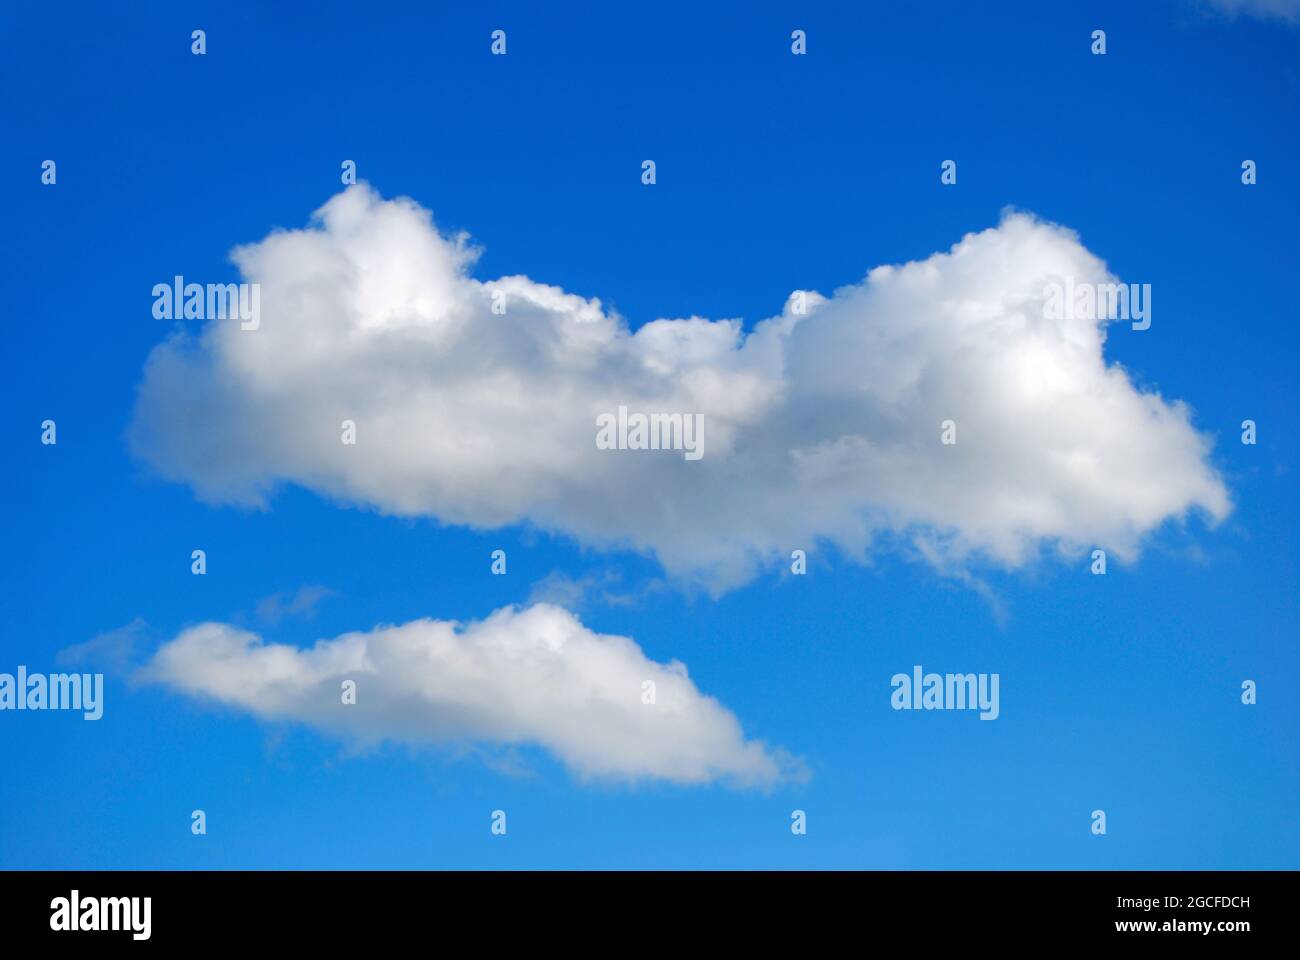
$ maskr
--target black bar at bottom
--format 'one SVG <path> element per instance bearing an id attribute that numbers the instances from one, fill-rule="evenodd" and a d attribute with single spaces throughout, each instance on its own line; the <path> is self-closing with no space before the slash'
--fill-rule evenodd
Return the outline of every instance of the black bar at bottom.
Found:
<path id="1" fill-rule="evenodd" d="M 607 943 L 682 946 L 682 937 L 767 942 L 774 938 L 845 933 L 864 945 L 882 936 L 930 946 L 952 942 L 968 945 L 1124 942 L 1181 948 L 1198 942 L 1219 949 L 1284 940 L 1294 918 L 1284 917 L 1295 887 L 1295 872 L 521 872 L 154 872 L 0 871 L 0 930 L 7 945 L 33 942 L 82 948 L 153 943 L 177 947 L 258 944 L 336 948 L 436 935 L 432 948 L 462 951 L 443 937 L 461 934 L 486 947 L 516 940 L 543 949 L 548 941 Z"/>

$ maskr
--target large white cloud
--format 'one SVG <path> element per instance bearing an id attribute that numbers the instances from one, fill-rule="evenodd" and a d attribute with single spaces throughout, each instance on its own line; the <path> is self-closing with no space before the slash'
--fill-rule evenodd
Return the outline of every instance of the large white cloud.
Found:
<path id="1" fill-rule="evenodd" d="M 538 745 L 556 755 L 579 779 L 631 781 L 654 779 L 686 784 L 720 781 L 739 786 L 768 785 L 805 776 L 802 764 L 783 751 L 746 738 L 734 714 L 696 688 L 682 662 L 656 663 L 629 638 L 593 633 L 563 608 L 539 603 L 526 609 L 502 608 L 483 621 L 466 624 L 425 619 L 322 640 L 309 649 L 266 643 L 257 635 L 224 623 L 205 623 L 189 628 L 160 648 L 138 678 L 247 711 L 263 719 L 301 722 L 361 746 L 386 741 L 426 744 Z M 343 681 L 356 682 L 355 703 L 343 703 Z M 648 704 L 646 680 L 653 683 L 653 702 Z"/>
<path id="2" fill-rule="evenodd" d="M 463 237 L 443 237 L 427 212 L 409 199 L 385 201 L 362 184 L 331 198 L 307 229 L 278 232 L 233 254 L 246 280 L 261 283 L 261 329 L 245 332 L 235 320 L 209 323 L 198 337 L 182 331 L 155 349 L 147 363 L 131 435 L 134 449 L 166 475 L 189 483 L 207 501 L 263 505 L 279 482 L 297 483 L 342 501 L 487 528 L 525 521 L 599 547 L 628 546 L 655 553 L 669 573 L 719 589 L 745 581 L 763 565 L 822 541 L 859 555 L 883 539 L 912 545 L 939 565 L 965 564 L 976 556 L 1013 568 L 1051 544 L 1070 549 L 1097 545 L 1130 559 L 1150 530 L 1197 507 L 1214 521 L 1229 512 L 1229 497 L 1183 404 L 1137 389 L 1122 368 L 1104 359 L 1105 322 L 1044 318 L 1044 289 L 1052 282 L 1104 283 L 1116 280 L 1073 232 L 1019 213 L 922 261 L 878 268 L 827 298 L 809 293 L 803 316 L 793 306 L 745 334 L 737 320 L 658 319 L 635 330 L 593 301 L 517 276 L 482 282 L 469 276 L 475 253 Z M 597 450 L 595 418 L 623 404 L 633 411 L 704 414 L 704 457 L 692 462 L 675 452 Z M 940 444 L 940 422 L 958 423 L 957 445 Z M 340 443 L 340 422 L 357 423 L 357 445 Z M 504 294 L 505 315 L 492 312 L 493 296 Z"/>

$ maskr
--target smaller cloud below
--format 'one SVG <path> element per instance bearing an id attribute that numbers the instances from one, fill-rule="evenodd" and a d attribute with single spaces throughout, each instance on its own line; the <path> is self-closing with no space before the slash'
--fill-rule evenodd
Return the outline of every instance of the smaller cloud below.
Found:
<path id="1" fill-rule="evenodd" d="M 100 672 L 120 675 L 128 673 L 137 666 L 137 658 L 151 631 L 148 624 L 139 616 L 125 626 L 99 634 L 87 641 L 69 646 L 57 652 L 55 659 L 58 666 L 70 668 L 92 668 Z"/>
<path id="2" fill-rule="evenodd" d="M 163 685 L 180 693 L 242 710 L 264 720 L 299 722 L 359 746 L 390 742 L 439 745 L 456 750 L 537 746 L 556 756 L 578 779 L 631 782 L 658 780 L 687 785 L 721 782 L 736 787 L 766 786 L 806 776 L 802 763 L 784 751 L 747 738 L 734 714 L 694 685 L 683 663 L 651 661 L 631 638 L 591 632 L 570 611 L 542 602 L 523 609 L 507 606 L 481 621 L 465 624 L 427 619 L 345 634 L 305 649 L 271 642 L 228 623 L 207 622 L 188 628 L 160 647 L 136 678 Z"/>
<path id="3" fill-rule="evenodd" d="M 296 592 L 288 594 L 281 592 L 265 598 L 258 603 L 255 612 L 258 620 L 266 624 L 274 626 L 287 618 L 299 618 L 309 620 L 314 618 L 318 607 L 322 601 L 335 595 L 335 591 L 325 587 L 316 585 L 301 586 Z"/>

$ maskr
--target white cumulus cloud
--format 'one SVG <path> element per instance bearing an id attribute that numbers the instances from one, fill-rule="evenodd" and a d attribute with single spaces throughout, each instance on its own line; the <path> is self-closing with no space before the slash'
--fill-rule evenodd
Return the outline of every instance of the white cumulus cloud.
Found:
<path id="1" fill-rule="evenodd" d="M 977 558 L 1014 569 L 1054 546 L 1068 551 L 1097 545 L 1129 560 L 1152 529 L 1197 509 L 1213 522 L 1230 511 L 1229 497 L 1185 405 L 1137 388 L 1122 368 L 1104 359 L 1105 321 L 1044 318 L 1045 288 L 1053 282 L 1106 283 L 1117 280 L 1070 230 L 1018 213 L 919 262 L 879 267 L 827 297 L 809 292 L 803 315 L 793 305 L 747 332 L 735 320 L 658 319 L 634 329 L 600 303 L 517 275 L 482 282 L 470 275 L 476 253 L 464 237 L 442 236 L 429 213 L 410 199 L 385 200 L 361 184 L 328 200 L 306 229 L 278 231 L 233 253 L 245 280 L 261 284 L 261 328 L 250 332 L 231 320 L 179 332 L 155 349 L 147 362 L 131 433 L 133 448 L 166 476 L 188 483 L 206 501 L 265 506 L 277 485 L 293 482 L 343 502 L 486 529 L 523 522 L 602 548 L 627 547 L 653 553 L 671 575 L 719 590 L 747 581 L 762 567 L 821 542 L 860 556 L 882 541 L 910 544 L 937 565 L 963 565 Z M 678 451 L 598 450 L 595 422 L 621 405 L 635 411 L 703 415 L 703 458 L 689 461 Z M 940 423 L 957 422 L 957 445 L 940 444 Z M 356 445 L 339 442 L 343 420 L 356 422 Z M 1177 320 L 1154 312 L 1157 327 Z"/>
<path id="2" fill-rule="evenodd" d="M 262 719 L 300 722 L 358 745 L 392 742 L 453 745 L 539 746 L 555 755 L 579 779 L 635 782 L 649 779 L 694 785 L 718 780 L 736 786 L 763 786 L 806 776 L 802 763 L 785 752 L 746 738 L 736 717 L 713 698 L 700 693 L 679 660 L 664 664 L 649 660 L 631 638 L 594 633 L 561 607 L 540 603 L 524 609 L 504 608 L 470 625 L 426 619 L 321 640 L 309 649 L 265 642 L 259 635 L 223 623 L 207 622 L 187 629 L 160 648 L 137 678 L 246 711 Z M 343 683 L 355 681 L 355 703 L 343 703 Z M 647 681 L 653 684 L 653 703 L 646 703 Z"/>

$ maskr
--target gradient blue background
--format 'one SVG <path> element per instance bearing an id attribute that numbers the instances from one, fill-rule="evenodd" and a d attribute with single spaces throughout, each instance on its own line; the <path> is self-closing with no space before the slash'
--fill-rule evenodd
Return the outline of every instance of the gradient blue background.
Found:
<path id="1" fill-rule="evenodd" d="M 682 658 L 698 686 L 736 712 L 748 733 L 803 756 L 811 781 L 771 791 L 579 785 L 547 755 L 525 749 L 526 777 L 502 773 L 480 756 L 392 747 L 358 756 L 319 736 L 110 678 L 103 720 L 58 713 L 0 713 L 0 867 L 488 867 L 1251 868 L 1300 866 L 1295 391 L 1300 27 L 1219 16 L 1192 2 L 1040 3 L 787 4 L 562 6 L 403 4 L 6 4 L 0 18 L 4 329 L 0 670 L 54 670 L 57 650 L 143 617 L 156 644 L 201 619 L 238 620 L 289 643 L 425 616 L 473 620 L 527 595 L 553 569 L 575 577 L 615 570 L 638 602 L 582 608 L 588 627 L 633 636 L 653 659 Z M 806 578 L 770 575 L 719 600 L 642 587 L 659 574 L 651 559 L 586 553 L 572 543 L 517 529 L 482 534 L 337 507 L 299 489 L 284 489 L 266 514 L 205 507 L 132 460 L 123 441 L 144 359 L 169 326 L 151 318 L 151 285 L 177 275 L 234 281 L 229 248 L 304 222 L 337 189 L 344 158 L 385 196 L 408 194 L 485 247 L 476 276 L 518 273 L 611 303 L 633 323 L 692 314 L 757 320 L 777 312 L 792 288 L 834 289 L 879 264 L 929 256 L 1016 206 L 1069 226 L 1125 280 L 1153 284 L 1154 326 L 1140 334 L 1115 325 L 1106 352 L 1144 386 L 1189 402 L 1237 507 L 1217 530 L 1196 520 L 1159 531 L 1138 564 L 1098 577 L 1058 561 L 989 579 L 1008 612 L 902 558 L 881 556 L 869 567 L 814 550 Z M 1001 673 L 1001 718 L 891 711 L 889 677 L 913 666 Z M 252 614 L 261 598 L 307 584 L 334 589 L 313 616 L 263 628 Z M 489 576 L 489 552 L 508 550 L 509 576 Z M 959 185 L 940 187 L 939 163 L 959 161 Z M 488 55 L 494 28 L 508 30 L 509 56 Z M 508 811 L 509 836 L 489 835 L 492 809 Z M 1109 54 L 1089 55 L 1090 31 L 1107 29 Z M 808 31 L 809 55 L 790 55 L 791 29 Z M 1237 442 L 1245 417 L 1259 422 L 1258 446 Z M 189 574 L 194 547 L 208 550 L 208 576 Z M 58 420 L 58 446 L 38 443 L 44 418 Z M 790 834 L 791 809 L 808 811 L 808 836 Z M 191 809 L 207 811 L 209 835 L 190 835 Z M 58 161 L 58 186 L 40 185 L 40 162 Z M 1107 810 L 1109 835 L 1091 836 L 1092 809 Z M 1245 678 L 1259 682 L 1258 706 L 1238 702 Z M 1259 185 L 1240 185 L 1244 158 L 1258 161 Z M 193 28 L 207 30 L 207 56 L 190 55 Z M 658 185 L 639 184 L 645 158 L 658 162 Z"/>

